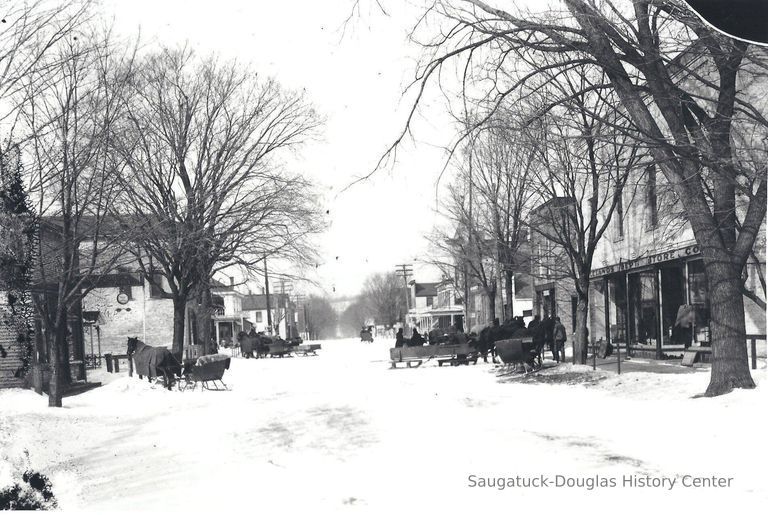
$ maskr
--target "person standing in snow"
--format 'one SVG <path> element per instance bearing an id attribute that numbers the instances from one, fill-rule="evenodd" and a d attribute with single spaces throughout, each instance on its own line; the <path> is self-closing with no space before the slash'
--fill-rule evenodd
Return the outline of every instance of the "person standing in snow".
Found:
<path id="1" fill-rule="evenodd" d="M 395 347 L 395 348 L 399 348 L 403 347 L 405 343 L 405 339 L 403 333 L 403 328 L 399 328 L 396 335 L 395 340 L 396 338 Z"/>
<path id="2" fill-rule="evenodd" d="M 563 363 L 565 360 L 565 355 L 564 351 L 566 338 L 566 332 L 565 328 L 561 322 L 559 317 L 555 317 L 553 332 L 554 347 L 553 348 L 553 354 L 555 361 L 560 362 L 562 352 Z"/>
<path id="3" fill-rule="evenodd" d="M 554 355 L 555 351 L 554 334 L 553 336 L 554 327 L 555 323 L 554 316 L 548 314 L 542 321 L 539 327 L 541 329 L 545 344 L 547 345 Z"/>

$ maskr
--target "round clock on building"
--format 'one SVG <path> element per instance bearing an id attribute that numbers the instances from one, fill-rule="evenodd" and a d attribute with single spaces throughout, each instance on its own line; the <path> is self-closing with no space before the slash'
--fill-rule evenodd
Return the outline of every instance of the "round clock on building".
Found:
<path id="1" fill-rule="evenodd" d="M 127 304 L 129 300 L 129 296 L 124 292 L 119 292 L 117 296 L 117 302 L 120 304 Z"/>

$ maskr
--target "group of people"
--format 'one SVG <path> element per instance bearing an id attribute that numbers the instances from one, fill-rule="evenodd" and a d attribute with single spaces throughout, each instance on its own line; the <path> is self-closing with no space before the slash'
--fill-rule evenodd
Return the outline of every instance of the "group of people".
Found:
<path id="1" fill-rule="evenodd" d="M 437 328 L 433 328 L 429 333 L 426 332 L 422 335 L 415 326 L 412 330 L 412 334 L 410 338 L 405 338 L 403 332 L 403 328 L 399 328 L 395 337 L 395 348 L 421 346 L 426 344 L 433 345 L 442 343 L 457 344 L 467 343 L 468 339 L 464 332 L 461 322 L 449 326 L 447 335 Z"/>
<path id="2" fill-rule="evenodd" d="M 519 338 L 532 337 L 535 347 L 542 349 L 546 346 L 552 353 L 553 359 L 558 362 L 565 361 L 565 343 L 567 339 L 567 332 L 559 317 L 547 316 L 542 320 L 537 314 L 527 325 L 522 317 L 518 316 L 504 322 L 503 326 L 499 325 L 499 320 L 495 319 L 493 325 L 483 330 L 490 333 L 503 330 L 503 333 L 512 338 Z M 405 338 L 401 327 L 397 332 L 395 347 L 407 347 L 420 346 L 426 343 L 432 344 L 443 343 L 466 343 L 468 339 L 460 323 L 450 326 L 447 336 L 436 328 L 428 333 L 428 340 L 414 327 L 411 338 Z M 489 334 L 491 342 L 498 339 Z"/>
<path id="3" fill-rule="evenodd" d="M 565 343 L 567 339 L 567 332 L 559 317 L 546 316 L 542 321 L 537 314 L 527 327 L 530 336 L 534 338 L 534 343 L 543 347 L 545 345 L 552 351 L 553 358 L 556 362 L 565 361 Z"/>

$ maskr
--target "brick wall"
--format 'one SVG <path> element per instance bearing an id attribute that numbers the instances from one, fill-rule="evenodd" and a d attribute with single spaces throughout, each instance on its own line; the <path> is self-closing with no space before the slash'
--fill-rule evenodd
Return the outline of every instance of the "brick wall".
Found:
<path id="1" fill-rule="evenodd" d="M 171 299 L 150 298 L 149 284 L 143 286 L 132 286 L 131 291 L 132 299 L 125 304 L 117 303 L 118 288 L 100 288 L 92 290 L 83 300 L 83 311 L 99 311 L 99 336 L 102 355 L 107 353 L 122 354 L 126 353 L 127 338 L 136 336 L 149 345 L 171 347 L 173 332 L 173 304 Z M 86 326 L 85 331 L 85 341 L 86 353 L 91 354 L 91 334 Z M 93 330 L 93 342 L 94 352 L 98 352 L 97 333 Z"/>

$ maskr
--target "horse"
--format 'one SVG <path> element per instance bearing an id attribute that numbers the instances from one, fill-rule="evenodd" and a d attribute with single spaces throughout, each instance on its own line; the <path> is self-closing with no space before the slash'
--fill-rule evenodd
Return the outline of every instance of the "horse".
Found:
<path id="1" fill-rule="evenodd" d="M 492 359 L 492 363 L 497 363 L 497 352 L 495 342 L 514 337 L 522 336 L 520 327 L 514 324 L 505 322 L 503 325 L 495 325 L 485 326 L 479 333 L 476 338 L 472 338 L 472 344 L 487 364 L 488 353 Z"/>
<path id="2" fill-rule="evenodd" d="M 127 347 L 127 355 L 134 360 L 139 378 L 142 379 L 145 374 L 150 382 L 161 374 L 164 381 L 164 386 L 170 390 L 176 375 L 180 376 L 182 371 L 182 366 L 179 360 L 165 347 L 153 347 L 146 344 L 136 337 L 128 338 Z"/>

